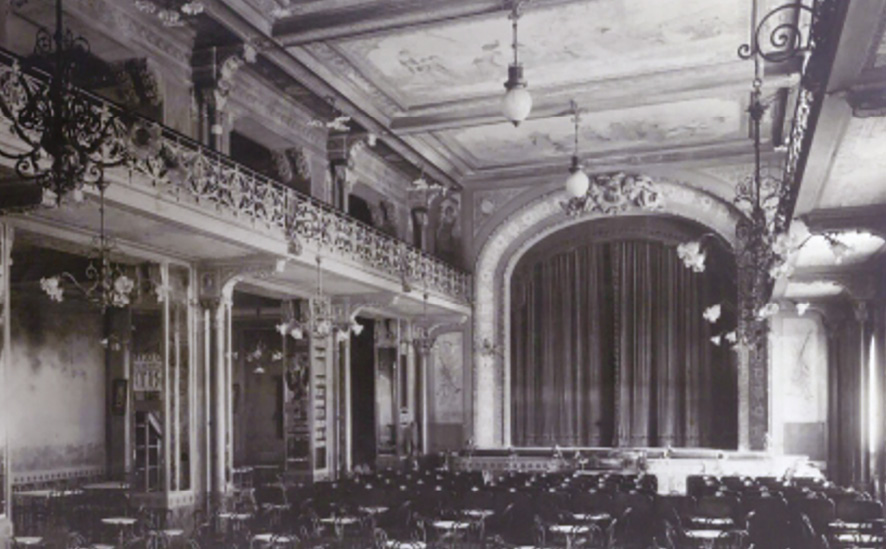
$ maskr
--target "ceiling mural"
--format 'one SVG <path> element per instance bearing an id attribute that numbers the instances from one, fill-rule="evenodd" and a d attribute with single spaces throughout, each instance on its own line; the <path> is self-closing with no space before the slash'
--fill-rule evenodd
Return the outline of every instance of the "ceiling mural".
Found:
<path id="1" fill-rule="evenodd" d="M 740 100 L 703 99 L 594 113 L 584 116 L 580 131 L 580 150 L 590 153 L 627 149 L 673 147 L 682 144 L 706 143 L 727 139 L 742 138 L 743 107 Z M 506 122 L 445 131 L 438 134 L 444 142 L 452 144 L 471 159 L 470 163 L 479 167 L 507 164 L 517 164 L 549 159 L 568 157 L 573 152 L 573 126 L 567 117 L 529 119 L 517 128 Z"/>
<path id="2" fill-rule="evenodd" d="M 599 0 L 528 11 L 520 21 L 520 53 L 530 86 L 558 87 L 572 83 L 625 77 L 636 74 L 710 65 L 735 60 L 736 45 L 745 41 L 747 10 L 744 2 L 735 1 L 711 3 L 707 0 L 681 0 L 679 11 L 661 0 Z M 427 28 L 413 28 L 392 33 L 349 39 L 336 43 L 336 48 L 355 65 L 365 69 L 376 83 L 394 98 L 410 107 L 499 94 L 512 53 L 510 23 L 503 15 L 465 20 Z"/>

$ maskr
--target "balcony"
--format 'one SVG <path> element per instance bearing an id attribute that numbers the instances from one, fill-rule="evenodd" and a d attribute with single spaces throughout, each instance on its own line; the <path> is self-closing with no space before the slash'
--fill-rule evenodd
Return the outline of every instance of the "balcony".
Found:
<path id="1" fill-rule="evenodd" d="M 158 123 L 121 113 L 119 107 L 94 95 L 89 95 L 92 106 L 98 112 L 107 111 L 121 114 L 114 129 L 114 142 L 124 151 L 125 161 L 123 165 L 105 170 L 105 180 L 114 184 L 135 187 L 167 203 L 184 204 L 239 226 L 285 242 L 282 247 L 296 257 L 306 248 L 383 278 L 399 280 L 405 287 L 414 286 L 458 303 L 470 302 L 471 282 L 470 275 L 396 238 L 381 232 L 328 205 L 247 168 Z M 14 110 L 22 106 L 23 91 L 15 76 L 23 72 L 16 55 L 0 51 L 0 100 Z M 6 150 L 24 146 L 3 123 L 0 127 L 0 144 Z M 25 79 L 36 88 L 45 87 L 48 79 L 44 74 L 28 70 Z M 9 159 L 3 159 L 6 167 L 12 167 Z M 137 208 L 143 204 L 128 204 Z"/>

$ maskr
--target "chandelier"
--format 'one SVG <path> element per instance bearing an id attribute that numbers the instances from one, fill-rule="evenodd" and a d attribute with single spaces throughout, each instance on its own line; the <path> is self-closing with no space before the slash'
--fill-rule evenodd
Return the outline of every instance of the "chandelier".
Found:
<path id="1" fill-rule="evenodd" d="M 283 336 L 288 335 L 294 339 L 301 340 L 308 336 L 318 339 L 323 339 L 334 334 L 339 342 L 345 340 L 351 331 L 356 337 L 360 335 L 365 327 L 354 318 L 350 318 L 346 321 L 337 321 L 333 316 L 329 297 L 324 295 L 323 287 L 322 260 L 319 252 L 316 257 L 316 273 L 317 287 L 315 296 L 307 300 L 307 308 L 296 309 L 295 303 L 290 301 L 285 312 L 285 320 L 276 326 L 277 330 Z"/>
<path id="2" fill-rule="evenodd" d="M 590 182 L 579 161 L 579 135 L 580 113 L 576 103 L 573 99 L 570 103 L 574 128 L 574 147 L 569 170 L 569 175 L 566 180 L 565 187 L 568 194 L 572 197 L 578 198 L 586 195 L 590 185 Z"/>
<path id="3" fill-rule="evenodd" d="M 87 301 L 101 309 L 103 313 L 110 307 L 122 308 L 129 305 L 135 285 L 133 279 L 128 276 L 121 265 L 112 261 L 111 256 L 115 248 L 113 241 L 105 233 L 105 207 L 104 196 L 106 185 L 99 184 L 99 216 L 100 220 L 99 233 L 89 255 L 90 259 L 85 271 L 85 282 L 81 282 L 77 277 L 67 271 L 51 277 L 40 278 L 41 289 L 54 301 L 62 303 L 67 286 L 83 296 Z"/>
<path id="4" fill-rule="evenodd" d="M 17 175 L 24 180 L 33 181 L 59 202 L 65 194 L 81 188 L 85 184 L 104 186 L 104 169 L 125 163 L 129 159 L 124 141 L 126 131 L 118 116 L 106 106 L 101 106 L 96 99 L 74 86 L 73 79 L 76 69 L 76 57 L 88 55 L 90 46 L 84 38 L 75 36 L 63 26 L 62 0 L 55 0 L 55 33 L 41 27 L 37 33 L 34 58 L 48 60 L 51 66 L 48 85 L 44 82 L 47 75 L 35 69 L 24 70 L 16 59 L 11 68 L 0 73 L 0 111 L 11 123 L 11 131 L 24 145 L 24 150 L 0 149 L 0 155 L 13 160 Z"/>
<path id="5" fill-rule="evenodd" d="M 511 11 L 508 18 L 512 23 L 512 47 L 514 55 L 513 61 L 508 68 L 508 77 L 504 85 L 506 92 L 502 99 L 502 111 L 504 116 L 516 127 L 528 117 L 532 107 L 532 98 L 527 88 L 528 84 L 523 76 L 523 65 L 519 62 L 518 51 L 518 22 L 522 14 L 523 4 L 528 0 L 512 0 Z"/>

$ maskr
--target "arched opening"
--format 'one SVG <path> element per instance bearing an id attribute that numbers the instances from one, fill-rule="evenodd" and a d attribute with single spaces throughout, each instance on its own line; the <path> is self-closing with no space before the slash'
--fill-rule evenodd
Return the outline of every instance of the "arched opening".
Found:
<path id="1" fill-rule="evenodd" d="M 685 267 L 675 251 L 678 243 L 710 234 L 702 225 L 675 216 L 594 219 L 567 227 L 540 240 L 521 257 L 511 276 L 510 345 L 511 441 L 514 446 L 665 446 L 731 448 L 737 447 L 737 359 L 722 335 L 735 328 L 735 261 L 726 244 L 716 238 L 709 240 L 707 269 L 699 274 Z M 702 317 L 706 308 L 720 304 L 723 315 L 712 323 Z"/>

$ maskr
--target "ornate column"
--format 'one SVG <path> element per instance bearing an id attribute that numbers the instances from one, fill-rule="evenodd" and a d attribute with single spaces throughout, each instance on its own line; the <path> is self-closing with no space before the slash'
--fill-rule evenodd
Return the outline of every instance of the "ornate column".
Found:
<path id="1" fill-rule="evenodd" d="M 232 278 L 221 284 L 219 271 L 212 270 L 201 273 L 200 278 L 201 303 L 204 321 L 204 381 L 207 396 L 204 410 L 209 423 L 206 432 L 207 476 L 207 491 L 215 504 L 220 503 L 227 493 L 230 476 L 232 447 L 231 358 L 231 325 L 232 293 L 238 278 Z"/>

